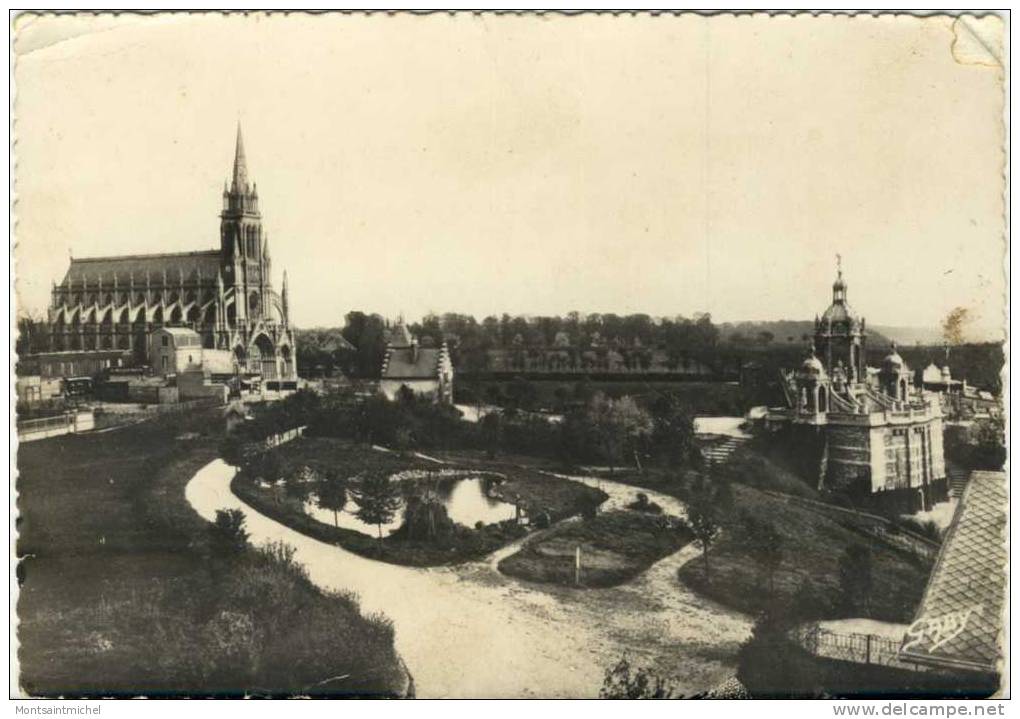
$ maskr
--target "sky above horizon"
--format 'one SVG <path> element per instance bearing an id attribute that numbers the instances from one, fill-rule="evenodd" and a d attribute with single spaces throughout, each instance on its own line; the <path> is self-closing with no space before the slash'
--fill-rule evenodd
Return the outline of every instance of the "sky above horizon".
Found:
<path id="1" fill-rule="evenodd" d="M 957 61 L 953 21 L 945 18 L 658 16 L 329 15 L 205 15 L 21 19 L 16 28 L 16 268 L 20 311 L 44 314 L 52 282 L 63 278 L 69 258 L 216 248 L 222 187 L 232 164 L 236 123 L 243 123 L 249 174 L 258 184 L 277 288 L 287 269 L 294 325 L 335 327 L 353 309 L 414 319 L 430 311 L 490 314 L 640 313 L 669 316 L 710 312 L 717 321 L 811 319 L 829 303 L 837 253 L 842 254 L 850 304 L 875 325 L 936 327 L 954 307 L 967 307 L 973 320 L 965 335 L 985 339 L 1003 324 L 1004 276 L 1002 73 L 999 67 Z"/>

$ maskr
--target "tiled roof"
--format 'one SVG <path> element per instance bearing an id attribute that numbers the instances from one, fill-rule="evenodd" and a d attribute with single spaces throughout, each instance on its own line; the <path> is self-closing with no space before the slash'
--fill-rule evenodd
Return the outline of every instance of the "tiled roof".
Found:
<path id="1" fill-rule="evenodd" d="M 939 666 L 995 673 L 1001 657 L 1001 638 L 1007 555 L 1005 529 L 1007 505 L 1006 476 L 1004 472 L 974 471 L 971 476 L 935 565 L 915 620 L 906 634 L 899 653 L 905 660 Z"/>
<path id="2" fill-rule="evenodd" d="M 418 348 L 416 360 L 412 358 L 412 349 L 392 347 L 388 349 L 382 374 L 382 379 L 437 379 L 439 375 L 439 368 L 442 349 Z"/>
<path id="3" fill-rule="evenodd" d="M 88 258 L 73 258 L 65 278 L 77 285 L 84 276 L 90 287 L 97 287 L 99 278 L 103 280 L 104 288 L 110 288 L 116 275 L 118 284 L 125 288 L 133 275 L 136 287 L 143 286 L 148 272 L 152 285 L 161 285 L 164 269 L 169 283 L 179 283 L 182 270 L 187 281 L 194 279 L 199 272 L 206 281 L 214 283 L 220 268 L 220 250 L 140 255 L 130 255 Z"/>
<path id="4" fill-rule="evenodd" d="M 394 347 L 399 348 L 409 347 L 412 340 L 410 334 L 402 321 L 399 321 L 395 327 L 390 332 L 388 338 L 388 343 Z"/>

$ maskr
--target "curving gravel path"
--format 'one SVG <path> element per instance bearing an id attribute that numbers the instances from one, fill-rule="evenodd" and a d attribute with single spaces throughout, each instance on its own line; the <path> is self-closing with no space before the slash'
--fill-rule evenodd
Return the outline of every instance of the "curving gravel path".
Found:
<path id="1" fill-rule="evenodd" d="M 254 511 L 231 493 L 229 485 L 235 469 L 218 459 L 197 472 L 185 489 L 188 501 L 201 516 L 211 522 L 217 509 L 241 509 L 253 542 L 282 541 L 295 547 L 297 560 L 305 565 L 313 582 L 326 590 L 350 590 L 359 594 L 364 611 L 383 613 L 395 623 L 397 648 L 413 673 L 418 697 L 596 697 L 606 669 L 626 653 L 634 664 L 650 666 L 676 678 L 683 692 L 691 693 L 707 689 L 732 676 L 737 647 L 750 633 L 750 619 L 696 595 L 677 582 L 676 570 L 699 553 L 691 545 L 660 561 L 632 582 L 616 588 L 584 590 L 532 584 L 508 578 L 494 570 L 497 560 L 517 550 L 508 546 L 482 561 L 452 567 L 424 568 L 402 567 L 374 561 L 302 535 Z M 604 479 L 570 477 L 608 492 L 607 509 L 632 501 L 637 489 Z M 668 513 L 683 516 L 683 506 L 673 497 L 644 491 Z"/>

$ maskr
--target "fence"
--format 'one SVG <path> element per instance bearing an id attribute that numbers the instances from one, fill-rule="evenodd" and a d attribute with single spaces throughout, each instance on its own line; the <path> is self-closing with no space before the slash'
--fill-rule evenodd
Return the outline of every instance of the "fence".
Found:
<path id="1" fill-rule="evenodd" d="M 21 421 L 17 423 L 17 434 L 20 442 L 27 442 L 66 434 L 86 431 L 95 428 L 95 418 L 92 412 L 72 412 L 54 416 Z"/>
<path id="2" fill-rule="evenodd" d="M 205 408 L 222 406 L 223 402 L 219 398 L 213 397 L 174 403 L 146 405 L 130 404 L 105 404 L 96 414 L 96 427 L 104 429 L 138 422 L 164 416 L 176 415 L 191 412 Z"/>
<path id="3" fill-rule="evenodd" d="M 834 632 L 815 625 L 809 625 L 796 631 L 795 638 L 804 649 L 818 657 L 853 663 L 894 667 L 914 671 L 918 670 L 918 664 L 903 661 L 899 656 L 900 641 L 876 635 L 856 633 L 844 634 Z"/>
<path id="4" fill-rule="evenodd" d="M 299 437 L 303 436 L 307 426 L 302 425 L 291 429 L 278 434 L 267 437 L 265 441 L 266 447 L 277 447 Z"/>

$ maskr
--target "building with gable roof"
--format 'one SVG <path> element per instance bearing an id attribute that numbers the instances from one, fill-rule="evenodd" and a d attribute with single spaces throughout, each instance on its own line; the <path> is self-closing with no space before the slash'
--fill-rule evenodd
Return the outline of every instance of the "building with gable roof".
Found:
<path id="1" fill-rule="evenodd" d="M 408 390 L 419 396 L 428 398 L 440 403 L 453 404 L 453 367 L 445 339 L 438 348 L 422 347 L 400 319 L 391 332 L 387 344 L 381 372 L 380 391 L 391 400 L 397 398 L 402 390 Z"/>
<path id="2" fill-rule="evenodd" d="M 781 383 L 787 406 L 770 409 L 764 422 L 771 431 L 789 430 L 811 480 L 820 490 L 846 496 L 859 505 L 896 513 L 912 513 L 947 498 L 941 405 L 938 398 L 914 387 L 913 373 L 893 345 L 878 369 L 866 366 L 865 354 L 867 340 L 866 323 L 847 302 L 847 284 L 838 266 L 831 304 L 815 322 L 814 340 L 806 358 L 796 370 L 782 372 Z"/>
<path id="3" fill-rule="evenodd" d="M 232 177 L 224 186 L 220 222 L 220 248 L 201 251 L 72 259 L 64 278 L 53 287 L 48 313 L 50 350 L 55 351 L 92 351 L 118 349 L 131 351 L 139 365 L 150 356 L 149 338 L 153 330 L 163 327 L 186 328 L 198 333 L 203 348 L 231 351 L 241 372 L 277 382 L 297 380 L 295 337 L 289 325 L 288 289 L 285 271 L 280 293 L 274 291 L 268 237 L 263 227 L 257 185 L 249 179 L 242 133 L 238 125 Z"/>

